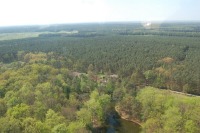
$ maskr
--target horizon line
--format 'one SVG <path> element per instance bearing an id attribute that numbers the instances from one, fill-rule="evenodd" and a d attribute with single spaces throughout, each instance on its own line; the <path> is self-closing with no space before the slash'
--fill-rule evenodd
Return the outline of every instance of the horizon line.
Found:
<path id="1" fill-rule="evenodd" d="M 71 22 L 69 23 L 65 22 L 61 23 L 57 23 L 41 24 L 27 24 L 11 25 L 0 25 L 0 28 L 18 27 L 26 27 L 41 26 L 48 26 L 63 25 L 80 25 L 95 24 L 127 24 L 125 23 L 129 24 L 131 23 L 138 24 L 150 22 L 151 23 L 160 23 L 158 24 L 163 23 L 200 23 L 200 20 L 170 20 L 164 21 L 158 20 L 146 21 L 142 21 L 136 20 L 134 21 L 113 21 L 97 22 Z"/>

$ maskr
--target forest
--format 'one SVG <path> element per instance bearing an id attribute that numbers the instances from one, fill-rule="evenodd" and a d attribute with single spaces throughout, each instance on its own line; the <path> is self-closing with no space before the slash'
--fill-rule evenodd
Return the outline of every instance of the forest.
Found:
<path id="1" fill-rule="evenodd" d="M 68 132 L 71 133 L 106 132 L 109 124 L 108 118 L 112 112 L 118 113 L 118 117 L 125 114 L 136 121 L 141 124 L 141 132 L 145 132 L 150 133 L 154 132 L 158 133 L 162 132 L 169 133 L 173 132 L 182 133 L 196 133 L 200 132 L 200 70 L 200 23 L 183 23 L 154 23 L 149 26 L 139 23 L 117 23 L 95 24 L 82 24 L 38 26 L 0 27 L 0 132 L 5 133 L 64 133 Z"/>

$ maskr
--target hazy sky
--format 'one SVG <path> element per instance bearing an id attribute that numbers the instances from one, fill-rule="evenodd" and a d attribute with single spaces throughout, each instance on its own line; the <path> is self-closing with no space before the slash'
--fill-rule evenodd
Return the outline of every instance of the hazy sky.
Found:
<path id="1" fill-rule="evenodd" d="M 160 21 L 181 20 L 185 20 L 189 21 L 194 20 L 200 20 L 200 0 L 0 0 L 0 26 L 11 25 L 18 25 L 41 24 L 66 23 L 93 22 L 99 22 L 122 21 Z"/>

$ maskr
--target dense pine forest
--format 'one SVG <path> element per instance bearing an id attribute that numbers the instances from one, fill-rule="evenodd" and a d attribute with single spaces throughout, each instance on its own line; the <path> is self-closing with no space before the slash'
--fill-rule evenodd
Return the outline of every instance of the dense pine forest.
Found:
<path id="1" fill-rule="evenodd" d="M 5 27 L 0 27 L 0 132 L 5 133 L 19 133 L 23 132 L 28 133 L 63 133 L 106 132 L 109 128 L 109 118 L 114 111 L 114 117 L 128 116 L 128 119 L 132 119 L 141 125 L 141 132 L 145 132 L 149 133 L 156 132 L 173 133 L 171 132 L 188 133 L 196 133 L 200 132 L 200 46 L 200 23 L 185 23 L 154 23 L 150 25 L 138 23 L 75 24 L 65 25 Z"/>

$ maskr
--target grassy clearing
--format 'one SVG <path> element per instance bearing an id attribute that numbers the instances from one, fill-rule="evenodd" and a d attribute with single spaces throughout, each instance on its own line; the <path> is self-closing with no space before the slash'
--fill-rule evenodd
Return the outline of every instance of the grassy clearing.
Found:
<path id="1" fill-rule="evenodd" d="M 25 32 L 27 33 L 6 33 L 0 34 L 0 41 L 7 40 L 21 39 L 34 37 L 38 37 L 39 35 L 40 34 L 42 33 L 38 32 L 27 32 L 29 33 Z"/>
<path id="2" fill-rule="evenodd" d="M 41 34 L 75 34 L 79 32 L 77 31 L 61 31 L 57 32 L 30 32 L 16 33 L 1 33 L 0 36 L 0 41 L 9 40 L 21 39 L 28 38 L 37 37 Z"/>

